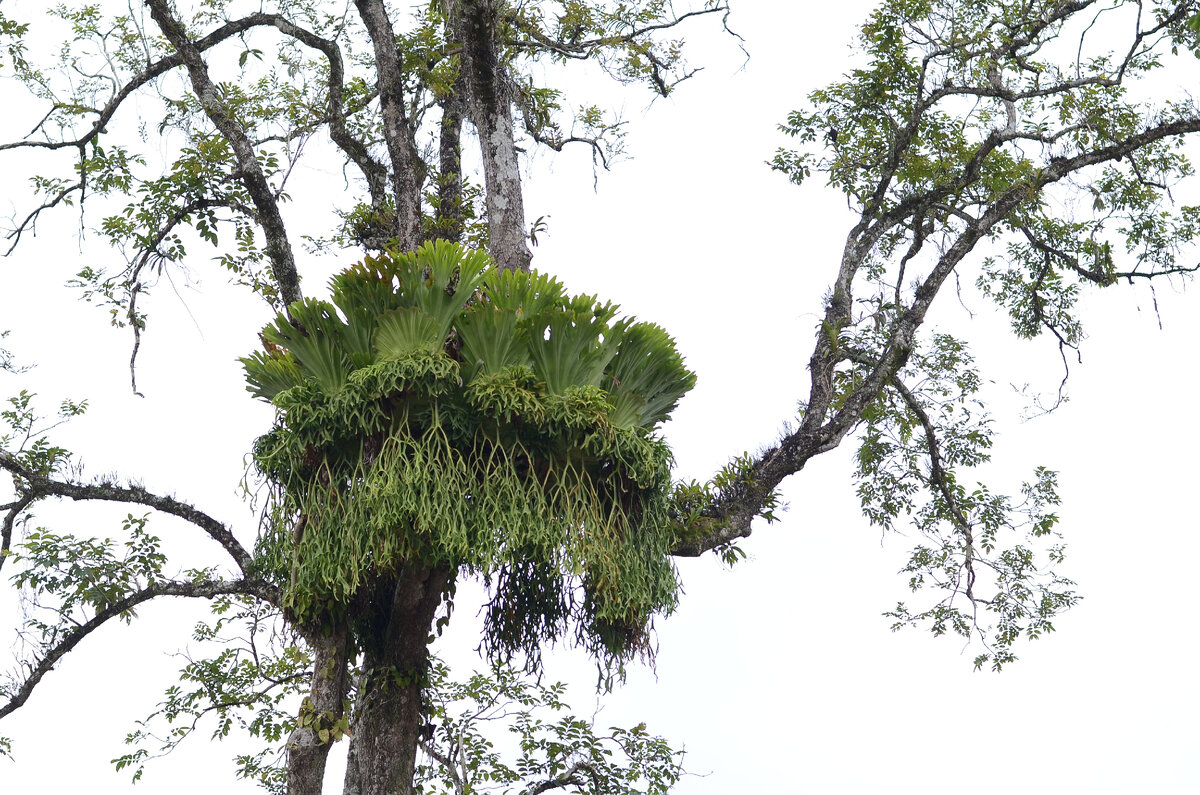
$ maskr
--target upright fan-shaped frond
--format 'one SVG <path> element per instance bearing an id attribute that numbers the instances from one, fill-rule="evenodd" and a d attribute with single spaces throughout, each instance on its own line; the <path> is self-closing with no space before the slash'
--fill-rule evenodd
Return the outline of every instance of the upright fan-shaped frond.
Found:
<path id="1" fill-rule="evenodd" d="M 378 318 L 373 340 L 373 347 L 378 359 L 401 359 L 416 351 L 436 352 L 442 348 L 449 329 L 448 325 L 440 323 L 438 319 L 416 307 L 391 310 Z"/>
<path id="2" fill-rule="evenodd" d="M 280 352 L 274 353 L 257 351 L 238 360 L 244 365 L 249 390 L 254 396 L 270 401 L 279 393 L 303 382 L 304 374 L 290 353 Z"/>
<path id="3" fill-rule="evenodd" d="M 606 371 L 611 381 L 607 386 L 614 404 L 614 410 L 611 419 L 615 424 L 627 427 L 643 426 L 650 427 L 666 419 L 675 408 L 680 398 L 695 385 L 696 375 L 687 369 L 669 334 L 659 326 L 648 323 L 635 323 L 627 329 Z"/>
<path id="4" fill-rule="evenodd" d="M 476 288 L 483 280 L 491 264 L 489 258 L 483 252 L 467 250 L 456 244 L 441 240 L 428 243 L 409 253 L 395 255 L 397 277 L 400 283 L 400 292 L 411 300 L 411 304 L 433 317 L 448 330 L 473 295 Z"/>
<path id="5" fill-rule="evenodd" d="M 487 274 L 482 290 L 487 301 L 498 310 L 520 317 L 536 316 L 562 305 L 566 298 L 565 286 L 551 276 L 535 272 L 505 271 L 494 271 Z"/>
<path id="6" fill-rule="evenodd" d="M 306 376 L 314 381 L 327 393 L 336 392 L 343 386 L 352 366 L 342 349 L 342 337 L 347 327 L 330 303 L 313 299 L 306 299 L 289 306 L 290 318 L 282 314 L 278 315 L 275 323 L 265 328 L 263 332 L 264 339 L 290 351 Z"/>
<path id="7" fill-rule="evenodd" d="M 463 378 L 470 380 L 478 374 L 493 374 L 512 366 L 527 365 L 531 363 L 525 333 L 517 327 L 516 316 L 510 312 L 505 312 L 486 304 L 482 304 L 463 315 L 457 326 L 458 336 L 462 343 Z"/>
<path id="8" fill-rule="evenodd" d="M 535 370 L 546 383 L 548 392 L 562 395 L 570 386 L 599 386 L 606 366 L 616 353 L 618 343 L 629 321 L 622 321 L 609 326 L 609 321 L 616 312 L 616 306 L 612 304 L 599 305 L 592 296 L 582 296 L 571 300 L 567 309 L 552 310 L 529 319 L 529 347 Z"/>

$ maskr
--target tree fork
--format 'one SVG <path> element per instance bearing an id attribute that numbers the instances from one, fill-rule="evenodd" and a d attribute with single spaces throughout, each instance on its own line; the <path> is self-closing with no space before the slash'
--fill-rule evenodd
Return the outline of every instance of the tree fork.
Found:
<path id="1" fill-rule="evenodd" d="M 254 203 L 258 221 L 267 239 L 266 251 L 271 263 L 274 279 L 279 291 L 280 302 L 285 306 L 302 298 L 294 256 L 276 198 L 257 159 L 253 145 L 239 122 L 230 115 L 227 107 L 210 77 L 200 50 L 187 34 L 182 24 L 172 16 L 165 0 L 145 0 L 154 21 L 182 59 L 197 97 L 205 113 L 234 151 L 241 179 Z"/>

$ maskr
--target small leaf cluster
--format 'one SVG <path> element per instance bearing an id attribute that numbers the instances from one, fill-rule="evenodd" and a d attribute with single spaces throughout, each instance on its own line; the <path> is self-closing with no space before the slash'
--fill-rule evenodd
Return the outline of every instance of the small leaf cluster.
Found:
<path id="1" fill-rule="evenodd" d="M 989 662 L 995 670 L 1016 658 L 1011 647 L 1020 638 L 1034 639 L 1054 629 L 1053 620 L 1080 600 L 1071 581 L 1053 571 L 1065 559 L 1063 544 L 1043 542 L 1056 536 L 1058 496 L 1056 474 L 1038 466 L 1033 481 L 1022 486 L 1020 500 L 995 492 L 982 482 L 970 488 L 960 480 L 960 472 L 988 462 L 993 441 L 989 417 L 976 396 L 982 384 L 965 344 L 949 335 L 935 334 L 928 344 L 914 351 L 898 382 L 911 384 L 909 401 L 896 389 L 887 390 L 864 412 L 854 478 L 864 514 L 872 524 L 894 531 L 903 518 L 922 535 L 902 570 L 913 592 L 931 588 L 939 593 L 937 603 L 914 611 L 903 603 L 885 614 L 894 620 L 893 629 L 921 625 L 937 636 L 952 633 L 966 638 L 977 637 L 986 650 L 975 660 L 977 668 Z M 863 377 L 861 369 L 852 368 L 839 375 L 846 390 Z M 847 345 L 870 346 L 873 333 L 859 333 Z"/>
<path id="2" fill-rule="evenodd" d="M 123 542 L 124 552 L 116 553 L 117 542 L 111 539 L 83 539 L 70 535 L 58 535 L 41 527 L 30 533 L 14 548 L 12 557 L 19 567 L 12 580 L 37 607 L 46 608 L 56 617 L 54 623 L 45 623 L 32 614 L 25 625 L 39 633 L 39 645 L 44 649 L 52 648 L 62 636 L 97 614 L 116 605 L 124 598 L 161 580 L 166 558 L 159 550 L 160 539 L 146 531 L 147 516 L 136 517 L 130 513 L 121 524 L 127 539 Z M 130 609 L 119 617 L 128 624 L 135 615 Z M 46 596 L 53 600 L 53 605 L 42 604 Z"/>
<path id="3" fill-rule="evenodd" d="M 0 420 L 7 428 L 0 436 L 0 449 L 13 455 L 17 463 L 36 474 L 44 477 L 61 470 L 70 461 L 70 453 L 64 448 L 51 444 L 46 436 L 47 432 L 76 416 L 82 415 L 87 409 L 87 401 L 64 400 L 60 403 L 56 420 L 47 425 L 34 407 L 35 394 L 22 389 L 17 395 L 8 398 L 8 407 L 0 411 Z"/>
<path id="4" fill-rule="evenodd" d="M 237 730 L 266 743 L 261 751 L 237 756 L 238 777 L 256 781 L 272 793 L 283 793 L 285 782 L 283 742 L 301 722 L 319 731 L 345 733 L 345 726 L 301 706 L 298 714 L 294 706 L 300 694 L 307 691 L 312 673 L 312 655 L 293 633 L 283 630 L 278 612 L 253 599 L 221 597 L 213 603 L 214 620 L 197 624 L 193 632 L 193 642 L 203 645 L 217 644 L 215 656 L 195 658 L 188 654 L 177 683 L 170 686 L 156 709 L 125 737 L 125 744 L 134 749 L 112 760 L 116 770 L 131 769 L 134 782 L 142 777 L 146 761 L 168 754 L 189 737 L 207 726 L 209 740 L 223 740 Z"/>
<path id="5" fill-rule="evenodd" d="M 682 777 L 682 752 L 673 750 L 664 739 L 648 733 L 644 723 L 630 728 L 614 727 L 599 731 L 593 723 L 568 714 L 563 698 L 566 689 L 561 683 L 550 685 L 528 682 L 507 666 L 495 665 L 488 674 L 477 673 L 464 682 L 451 681 L 445 664 L 435 661 L 431 671 L 431 689 L 427 691 L 429 740 L 424 743 L 427 753 L 420 755 L 415 784 L 423 795 L 461 795 L 486 792 L 515 793 L 555 790 L 633 795 L 665 795 Z M 503 722 L 520 752 L 514 762 L 506 762 L 504 754 L 487 732 L 488 726 Z"/>
<path id="6" fill-rule="evenodd" d="M 307 729 L 313 733 L 321 744 L 329 744 L 350 736 L 349 722 L 350 710 L 350 701 L 344 701 L 340 715 L 336 715 L 330 710 L 318 711 L 310 698 L 305 698 L 302 703 L 296 721 L 297 728 Z"/>
<path id="7" fill-rule="evenodd" d="M 759 490 L 754 475 L 754 458 L 747 452 L 730 459 L 708 482 L 690 481 L 677 482 L 672 490 L 670 512 L 676 527 L 676 535 L 679 542 L 686 543 L 708 537 L 718 530 L 722 520 L 713 519 L 721 504 L 744 502 L 749 491 Z M 778 520 L 778 513 L 783 507 L 782 498 L 776 488 L 754 500 L 759 507 L 757 515 L 771 524 Z M 715 552 L 728 567 L 747 557 L 736 542 L 730 541 L 714 548 Z"/>

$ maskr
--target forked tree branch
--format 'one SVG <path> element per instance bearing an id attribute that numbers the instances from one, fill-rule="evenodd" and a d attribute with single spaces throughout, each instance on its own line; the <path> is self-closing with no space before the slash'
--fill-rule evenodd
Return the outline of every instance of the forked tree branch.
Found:
<path id="1" fill-rule="evenodd" d="M 1036 200 L 1045 188 L 1084 168 L 1118 161 L 1158 141 L 1200 132 L 1200 114 L 1153 125 L 1122 140 L 1067 158 L 1056 158 L 1030 178 L 1008 188 L 971 221 L 945 250 L 917 288 L 911 305 L 900 313 L 878 360 L 857 389 L 835 410 L 835 367 L 847 357 L 835 342 L 839 331 L 851 322 L 852 283 L 886 228 L 909 219 L 923 217 L 938 206 L 948 193 L 941 187 L 913 195 L 879 216 L 873 224 L 865 220 L 851 232 L 809 367 L 812 382 L 804 418 L 799 428 L 784 434 L 780 441 L 755 457 L 746 481 L 736 489 L 719 494 L 701 516 L 701 527 L 709 531 L 701 538 L 677 543 L 671 554 L 691 557 L 751 535 L 753 519 L 759 516 L 785 478 L 800 471 L 811 458 L 835 448 L 861 419 L 862 413 L 907 363 L 917 333 L 941 287 L 967 255 L 999 225 L 1006 224 L 1018 209 Z M 953 184 L 966 185 L 979 175 L 980 160 L 972 157 Z"/>
<path id="2" fill-rule="evenodd" d="M 525 29 L 513 26 L 531 37 L 527 39 L 511 39 L 504 42 L 507 46 L 525 50 L 549 52 L 561 57 L 580 60 L 586 60 L 593 57 L 597 51 L 623 44 L 631 43 L 654 32 L 674 28 L 689 18 L 716 13 L 729 13 L 728 4 L 721 4 L 709 8 L 692 11 L 677 16 L 670 21 L 640 26 L 630 25 L 630 31 L 623 33 L 586 39 L 575 42 L 558 40 L 546 35 L 535 28 Z M 510 17 L 510 22 L 517 22 L 515 18 Z"/>
<path id="3" fill-rule="evenodd" d="M 242 125 L 231 113 L 220 91 L 212 80 L 202 56 L 202 51 L 188 35 L 183 25 L 173 16 L 166 0 L 145 0 L 152 16 L 161 31 L 178 53 L 187 71 L 194 91 L 206 115 L 233 150 L 242 181 L 251 197 L 266 239 L 266 252 L 271 264 L 275 282 L 284 306 L 302 298 L 293 252 L 275 195 L 259 162 L 252 143 Z"/>

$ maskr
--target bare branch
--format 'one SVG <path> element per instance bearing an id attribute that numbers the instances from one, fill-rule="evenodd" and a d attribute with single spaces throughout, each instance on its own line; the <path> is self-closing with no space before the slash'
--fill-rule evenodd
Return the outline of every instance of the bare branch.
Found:
<path id="1" fill-rule="evenodd" d="M 555 777 L 539 783 L 526 789 L 524 795 L 540 795 L 541 793 L 573 786 L 578 788 L 585 785 L 579 774 L 586 771 L 597 786 L 596 791 L 600 791 L 596 774 L 591 765 L 582 761 L 573 764 L 562 773 Z"/>
<path id="2" fill-rule="evenodd" d="M 566 58 L 585 60 L 594 56 L 597 51 L 617 45 L 630 43 L 653 32 L 674 28 L 687 19 L 693 17 L 722 12 L 726 14 L 730 11 L 727 3 L 708 8 L 689 12 L 676 16 L 670 21 L 638 27 L 634 26 L 626 33 L 583 40 L 576 42 L 566 42 L 554 39 L 535 29 L 522 30 L 531 38 L 525 39 L 512 39 L 505 42 L 507 46 L 519 49 L 547 52 Z"/>
<path id="3" fill-rule="evenodd" d="M 5 252 L 5 256 L 10 255 L 18 245 L 23 234 L 27 231 L 35 231 L 37 221 L 42 212 L 54 208 L 72 194 L 78 192 L 82 195 L 85 188 L 85 179 L 82 175 L 78 182 L 72 183 L 58 192 L 28 213 L 24 219 L 5 235 L 12 242 Z"/>

